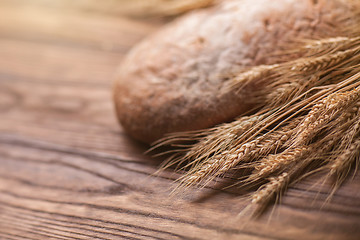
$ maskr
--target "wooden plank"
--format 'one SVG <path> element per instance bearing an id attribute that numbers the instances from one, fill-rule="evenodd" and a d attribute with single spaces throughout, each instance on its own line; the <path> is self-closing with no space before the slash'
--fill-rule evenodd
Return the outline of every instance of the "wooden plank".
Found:
<path id="1" fill-rule="evenodd" d="M 27 81 L 42 81 L 51 82 L 55 84 L 63 81 L 67 82 L 78 83 L 85 82 L 88 84 L 105 85 L 109 85 L 113 79 L 118 65 L 121 61 L 124 54 L 122 53 L 107 52 L 88 49 L 74 48 L 66 46 L 62 46 L 33 42 L 27 42 L 16 40 L 0 39 L 0 53 L 2 57 L 0 61 L 0 78 L 4 81 L 9 80 L 14 81 L 18 80 Z"/>
<path id="2" fill-rule="evenodd" d="M 118 51 L 122 52 L 140 40 L 146 35 L 154 31 L 162 24 L 160 23 L 156 24 L 148 21 L 141 21 L 115 15 L 111 16 L 89 12 L 68 11 L 55 9 L 39 8 L 30 4 L 14 5 L 2 4 L 0 10 L 0 38 L 16 38 L 29 41 L 35 41 L 72 46 L 75 48 L 89 48 L 107 51 Z"/>
<path id="3" fill-rule="evenodd" d="M 52 149 L 41 149 L 31 144 L 27 145 L 12 142 L 6 143 L 9 139 L 2 139 L 0 150 L 3 167 L 0 172 L 0 198 L 1 206 L 11 212 L 26 212 L 25 217 L 32 218 L 42 215 L 53 215 L 66 218 L 65 224 L 77 223 L 79 218 L 91 219 L 98 222 L 107 221 L 114 225 L 121 224 L 144 227 L 159 231 L 168 231 L 175 234 L 191 238 L 195 237 L 201 239 L 231 237 L 235 238 L 256 236 L 260 238 L 297 238 L 306 235 L 310 239 L 321 239 L 331 234 L 336 239 L 342 238 L 357 239 L 345 233 L 358 233 L 360 205 L 347 205 L 345 199 L 350 196 L 335 196 L 335 201 L 329 206 L 320 211 L 317 206 L 307 206 L 318 192 L 306 193 L 303 189 L 297 190 L 293 189 L 282 205 L 268 224 L 266 218 L 253 222 L 247 223 L 245 228 L 242 221 L 236 218 L 236 214 L 245 206 L 246 202 L 241 200 L 235 195 L 223 191 L 201 203 L 193 202 L 189 199 L 170 199 L 167 194 L 172 180 L 158 177 L 148 178 L 156 166 L 147 166 L 138 162 L 114 160 L 110 161 L 100 157 L 90 159 L 75 153 L 56 152 Z M 358 179 L 356 179 L 349 188 L 355 190 L 358 186 Z M 357 199 L 347 200 L 353 203 L 359 200 L 359 195 Z"/>
<path id="4" fill-rule="evenodd" d="M 2 57 L 0 61 L 0 78 L 9 77 L 12 81 L 22 79 L 39 81 L 44 80 L 57 82 L 62 81 L 79 82 L 88 81 L 98 85 L 103 83 L 109 86 L 115 75 L 117 66 L 126 52 L 137 42 L 157 29 L 158 25 L 129 19 L 121 16 L 110 16 L 79 12 L 68 12 L 63 10 L 39 9 L 28 4 L 18 5 L 11 5 L 2 4 L 0 10 L 0 53 Z"/>
<path id="5" fill-rule="evenodd" d="M 23 0 L 9 1 L 4 0 L 0 5 L 0 127 L 0 239 L 185 239 L 357 239 L 360 234 L 360 179 L 359 172 L 335 194 L 332 201 L 323 206 L 327 196 L 328 183 L 323 184 L 317 176 L 306 179 L 289 190 L 281 204 L 258 220 L 248 220 L 248 215 L 237 216 L 248 202 L 242 191 L 235 188 L 220 190 L 218 185 L 213 184 L 203 190 L 191 189 L 182 196 L 169 197 L 173 181 L 180 175 L 168 170 L 156 177 L 152 176 L 161 163 L 161 159 L 153 159 L 143 154 L 147 147 L 128 138 L 116 121 L 111 100 L 111 83 L 118 64 L 131 46 L 158 28 L 162 23 L 130 19 L 126 17 L 94 12 L 83 12 L 82 8 L 51 7 L 33 1 L 27 4 Z M 115 47 L 103 47 L 104 41 Z M 220 183 L 232 180 L 224 179 Z"/>
<path id="6" fill-rule="evenodd" d="M 214 0 L 156 0 L 103 0 L 100 2 L 97 0 L 75 1 L 71 0 L 54 1 L 42 0 L 31 0 L 31 4 L 26 0 L 2 0 L 4 5 L 15 5 L 17 6 L 25 4 L 39 7 L 45 7 L 49 9 L 58 9 L 73 10 L 83 12 L 94 12 L 109 15 L 123 15 L 141 18 L 145 18 L 155 20 L 159 20 L 159 17 L 166 15 L 169 16 L 177 15 L 187 11 L 203 7 L 207 7 L 212 4 Z"/>

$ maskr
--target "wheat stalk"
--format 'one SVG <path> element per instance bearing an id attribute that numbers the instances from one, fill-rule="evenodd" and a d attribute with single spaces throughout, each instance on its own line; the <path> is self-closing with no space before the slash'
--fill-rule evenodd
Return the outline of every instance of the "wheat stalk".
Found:
<path id="1" fill-rule="evenodd" d="M 243 186 L 261 184 L 252 197 L 252 204 L 264 205 L 277 194 L 281 194 L 287 187 L 313 172 L 326 170 L 329 176 L 337 176 L 335 187 L 339 186 L 349 171 L 351 165 L 360 157 L 360 37 L 346 36 L 308 41 L 298 48 L 300 58 L 278 64 L 256 66 L 235 75 L 226 82 L 223 89 L 236 92 L 242 91 L 249 84 L 259 84 L 266 83 L 266 86 L 253 92 L 253 98 L 259 98 L 259 111 L 253 115 L 241 117 L 231 123 L 227 123 L 205 130 L 171 135 L 157 143 L 156 147 L 163 146 L 175 146 L 169 161 L 165 164 L 163 168 L 185 163 L 183 170 L 189 169 L 179 180 L 179 189 L 196 185 L 205 186 L 216 178 L 238 169 L 247 169 L 237 183 Z"/>
<path id="2" fill-rule="evenodd" d="M 343 151 L 333 160 L 331 165 L 330 168 L 330 175 L 334 175 L 336 174 L 341 175 L 345 173 L 345 176 L 348 170 L 347 170 L 355 159 L 359 157 L 360 149 L 360 139 L 356 139 L 348 148 Z"/>
<path id="3" fill-rule="evenodd" d="M 294 135 L 293 145 L 301 145 L 308 141 L 310 141 L 317 132 L 321 129 L 329 122 L 338 114 L 356 102 L 360 99 L 360 87 L 353 90 L 343 93 L 334 93 L 317 103 L 309 113 L 302 123 L 298 126 L 297 131 Z"/>
<path id="4" fill-rule="evenodd" d="M 250 174 L 249 180 L 255 179 L 259 179 L 267 176 L 275 172 L 276 171 L 283 169 L 282 168 L 296 163 L 306 156 L 312 149 L 306 146 L 302 146 L 302 147 L 291 148 L 279 154 L 276 154 L 270 155 L 266 158 L 262 160 L 259 164 L 255 166 L 255 171 L 251 176 Z"/>
<path id="5" fill-rule="evenodd" d="M 338 36 L 340 37 L 321 38 L 323 39 L 314 40 L 310 39 L 306 40 L 304 40 L 301 47 L 300 46 L 302 52 L 303 51 L 307 53 L 304 55 L 308 57 L 322 55 L 339 51 L 342 51 L 350 49 L 357 45 L 360 40 L 360 37 L 356 36 L 357 37 L 350 37 Z"/>
<path id="6" fill-rule="evenodd" d="M 265 204 L 272 198 L 275 193 L 280 193 L 285 187 L 288 182 L 290 177 L 288 173 L 287 172 L 283 172 L 280 176 L 274 177 L 269 178 L 269 183 L 266 184 L 260 189 L 252 196 L 252 201 L 250 201 L 254 204 Z"/>

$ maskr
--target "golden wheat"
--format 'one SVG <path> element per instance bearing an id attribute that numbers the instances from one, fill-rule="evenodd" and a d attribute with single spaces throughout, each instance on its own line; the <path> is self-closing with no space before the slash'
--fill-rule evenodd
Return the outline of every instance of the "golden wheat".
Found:
<path id="1" fill-rule="evenodd" d="M 314 172 L 326 169 L 328 176 L 337 176 L 334 189 L 340 185 L 347 175 L 353 164 L 358 162 L 360 151 L 360 37 L 340 36 L 336 38 L 328 38 L 305 42 L 304 46 L 299 46 L 297 51 L 309 51 L 298 55 L 304 56 L 291 61 L 273 65 L 263 65 L 251 68 L 232 77 L 224 84 L 226 91 L 241 91 L 249 82 L 266 83 L 266 86 L 253 92 L 253 96 L 262 101 L 260 110 L 255 114 L 241 117 L 231 123 L 225 123 L 207 130 L 174 134 L 157 143 L 156 147 L 163 146 L 171 146 L 175 147 L 165 167 L 181 163 L 187 171 L 178 181 L 180 188 L 195 185 L 205 186 L 216 178 L 221 177 L 232 171 L 242 169 L 247 171 L 243 172 L 237 183 L 241 186 L 261 184 L 252 197 L 252 204 L 265 205 L 275 196 L 279 196 L 287 187 Z"/>
<path id="2" fill-rule="evenodd" d="M 265 204 L 272 198 L 275 193 L 280 193 L 285 187 L 289 180 L 289 175 L 287 172 L 283 172 L 280 176 L 274 177 L 269 178 L 269 183 L 266 184 L 255 193 L 252 197 L 252 203 L 255 204 Z"/>

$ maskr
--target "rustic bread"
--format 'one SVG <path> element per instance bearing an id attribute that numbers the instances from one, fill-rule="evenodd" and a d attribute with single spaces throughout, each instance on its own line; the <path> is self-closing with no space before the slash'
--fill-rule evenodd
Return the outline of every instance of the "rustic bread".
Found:
<path id="1" fill-rule="evenodd" d="M 230 73 L 235 73 L 246 67 L 262 64 L 270 64 L 284 61 L 289 59 L 270 54 L 279 50 L 285 43 L 302 38 L 309 38 L 341 35 L 342 29 L 346 26 L 352 12 L 350 0 L 275 0 L 228 0 L 216 7 L 191 13 L 179 19 L 165 27 L 136 46 L 127 56 L 120 67 L 119 74 L 114 86 L 114 98 L 117 115 L 120 122 L 128 133 L 136 139 L 149 143 L 171 132 L 193 130 L 209 127 L 232 119 L 248 110 L 256 104 L 251 97 L 253 85 L 249 85 L 239 93 L 233 92 L 219 96 L 219 92 Z"/>

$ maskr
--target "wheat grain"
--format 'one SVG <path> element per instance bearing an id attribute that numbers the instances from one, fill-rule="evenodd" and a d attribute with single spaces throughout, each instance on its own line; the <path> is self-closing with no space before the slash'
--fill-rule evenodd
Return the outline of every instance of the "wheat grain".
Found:
<path id="1" fill-rule="evenodd" d="M 186 185 L 191 185 L 202 182 L 205 180 L 210 181 L 233 168 L 241 162 L 244 161 L 252 155 L 251 152 L 256 146 L 258 140 L 255 140 L 248 143 L 242 144 L 240 148 L 235 149 L 231 149 L 231 151 L 225 151 L 209 159 L 202 165 L 194 171 L 190 171 L 181 181 Z"/>
<path id="2" fill-rule="evenodd" d="M 337 156 L 330 167 L 330 175 L 338 174 L 338 175 L 343 173 L 347 171 L 343 171 L 347 169 L 348 169 L 353 161 L 357 158 L 359 153 L 360 153 L 360 139 L 357 139 L 356 141 L 351 144 L 349 148 L 345 149 L 342 153 Z"/>
<path id="3" fill-rule="evenodd" d="M 306 156 L 311 150 L 309 147 L 305 146 L 301 147 L 293 148 L 288 149 L 281 153 L 277 154 L 273 154 L 262 160 L 259 164 L 255 166 L 255 170 L 252 175 L 249 176 L 248 180 L 252 181 L 255 179 L 259 179 L 267 176 L 276 171 L 282 170 L 292 164 L 296 163 Z"/>
<path id="4" fill-rule="evenodd" d="M 317 55 L 326 53 L 330 53 L 341 50 L 340 51 L 352 48 L 355 45 L 359 43 L 360 39 L 360 37 L 343 37 L 339 36 L 341 37 L 336 37 L 328 38 L 317 40 L 309 40 L 304 42 L 306 43 L 302 48 L 308 52 L 306 56 L 309 56 L 317 54 Z"/>
<path id="5" fill-rule="evenodd" d="M 264 78 L 270 77 L 270 76 L 275 74 L 276 70 L 279 66 L 279 64 L 275 64 L 271 65 L 261 65 L 253 67 L 246 71 L 240 73 L 231 78 L 227 83 L 224 88 L 225 92 L 231 91 L 233 89 L 237 89 L 237 91 L 239 91 L 247 86 L 247 84 L 257 82 L 260 80 L 264 80 Z"/>
<path id="6" fill-rule="evenodd" d="M 252 203 L 255 204 L 265 204 L 272 198 L 275 193 L 280 193 L 285 187 L 289 180 L 289 173 L 285 172 L 283 173 L 277 177 L 273 177 L 269 179 L 269 183 L 266 184 L 260 189 L 252 196 Z"/>
<path id="7" fill-rule="evenodd" d="M 293 142 L 294 145 L 301 145 L 311 140 L 315 134 L 340 112 L 347 108 L 353 104 L 360 99 L 360 89 L 356 87 L 356 89 L 342 93 L 343 92 L 337 92 L 325 98 L 315 105 L 303 121 L 299 126 Z"/>
<path id="8" fill-rule="evenodd" d="M 291 135 L 293 129 L 302 119 L 298 118 L 277 131 L 264 135 L 258 137 L 251 141 L 236 146 L 232 146 L 229 150 L 222 151 L 221 153 L 207 159 L 204 164 L 195 169 L 191 170 L 181 181 L 185 186 L 196 184 L 200 184 L 206 180 L 209 182 L 215 178 L 237 167 L 241 163 L 245 163 L 262 155 L 275 150 L 287 141 Z"/>
<path id="9" fill-rule="evenodd" d="M 319 71 L 323 69 L 328 69 L 334 66 L 335 65 L 340 63 L 356 55 L 357 52 L 359 52 L 359 48 L 357 46 L 356 48 L 343 51 L 341 51 L 328 55 L 317 57 L 311 58 L 300 59 L 294 62 L 293 65 L 290 69 L 290 70 L 300 72 L 305 72 Z"/>

